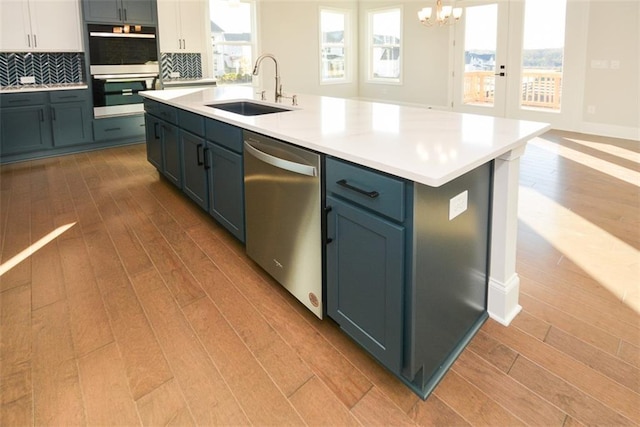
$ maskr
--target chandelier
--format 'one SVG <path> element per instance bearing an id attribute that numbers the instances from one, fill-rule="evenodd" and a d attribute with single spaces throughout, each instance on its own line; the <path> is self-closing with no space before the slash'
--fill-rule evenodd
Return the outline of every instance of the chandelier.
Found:
<path id="1" fill-rule="evenodd" d="M 435 22 L 440 26 L 455 24 L 462 16 L 462 8 L 454 8 L 450 5 L 444 6 L 442 4 L 442 0 L 437 0 L 435 10 L 435 20 L 432 19 L 432 7 L 425 7 L 418 11 L 418 18 L 423 25 L 430 26 L 434 25 Z"/>

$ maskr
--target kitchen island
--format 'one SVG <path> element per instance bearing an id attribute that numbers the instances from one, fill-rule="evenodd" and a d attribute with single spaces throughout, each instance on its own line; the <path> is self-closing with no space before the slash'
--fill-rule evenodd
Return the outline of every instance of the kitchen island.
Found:
<path id="1" fill-rule="evenodd" d="M 318 96 L 298 95 L 298 105 L 277 104 L 290 111 L 249 117 L 215 108 L 218 103 L 250 99 L 266 105 L 250 87 L 212 88 L 146 92 L 148 158 L 164 175 L 242 241 L 244 236 L 242 169 L 242 131 L 246 130 L 321 154 L 326 161 L 322 179 L 326 179 L 326 223 L 323 227 L 326 264 L 325 274 L 327 314 L 340 324 L 341 328 L 423 398 L 427 396 L 488 315 L 507 325 L 519 311 L 518 298 L 519 280 L 515 270 L 519 160 L 527 141 L 548 129 L 546 124 Z M 356 195 L 351 186 L 345 186 L 346 179 L 359 185 Z M 383 191 L 360 191 L 379 186 Z"/>

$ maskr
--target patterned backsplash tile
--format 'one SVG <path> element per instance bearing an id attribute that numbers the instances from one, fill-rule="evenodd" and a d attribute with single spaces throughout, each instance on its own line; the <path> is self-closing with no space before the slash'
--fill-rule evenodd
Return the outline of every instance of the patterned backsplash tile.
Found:
<path id="1" fill-rule="evenodd" d="M 85 76 L 84 53 L 0 53 L 0 87 L 7 88 L 24 86 L 20 81 L 20 77 L 34 77 L 36 85 L 82 84 L 86 82 Z"/>
<path id="2" fill-rule="evenodd" d="M 201 55 L 198 53 L 161 53 L 161 64 L 162 80 L 172 80 L 171 73 L 175 72 L 179 72 L 179 77 L 174 77 L 177 79 L 191 79 L 202 78 L 202 66 Z"/>

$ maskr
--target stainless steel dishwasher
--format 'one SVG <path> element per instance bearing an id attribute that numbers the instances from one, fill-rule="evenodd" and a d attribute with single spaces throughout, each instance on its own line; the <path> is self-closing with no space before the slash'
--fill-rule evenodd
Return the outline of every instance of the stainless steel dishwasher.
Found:
<path id="1" fill-rule="evenodd" d="M 321 159 L 319 154 L 249 131 L 244 131 L 244 171 L 246 230 L 246 253 L 319 318 L 323 315 L 322 277 L 321 170 Z"/>

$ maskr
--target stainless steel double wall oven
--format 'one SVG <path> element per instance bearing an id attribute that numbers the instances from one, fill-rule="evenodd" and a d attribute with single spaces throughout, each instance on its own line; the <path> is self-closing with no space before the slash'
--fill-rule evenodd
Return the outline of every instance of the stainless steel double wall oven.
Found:
<path id="1" fill-rule="evenodd" d="M 155 27 L 135 25 L 120 25 L 88 24 L 89 41 L 90 71 L 92 83 L 94 110 L 94 114 L 96 118 L 139 113 L 143 112 L 143 102 L 139 92 L 146 90 L 153 89 L 159 76 L 158 51 Z"/>

